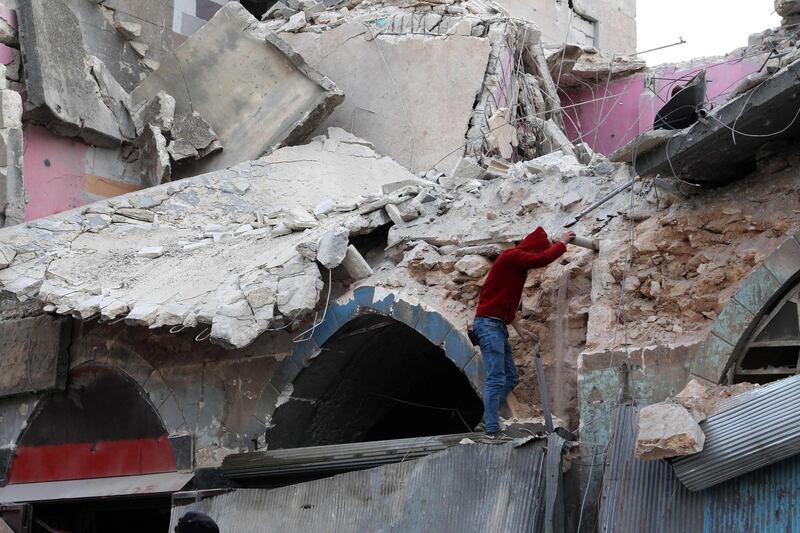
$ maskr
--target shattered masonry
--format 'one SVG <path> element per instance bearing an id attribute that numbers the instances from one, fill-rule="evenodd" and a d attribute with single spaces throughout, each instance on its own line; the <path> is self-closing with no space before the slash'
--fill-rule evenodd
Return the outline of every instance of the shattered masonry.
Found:
<path id="1" fill-rule="evenodd" d="M 604 531 L 623 531 L 631 523 L 655 523 L 649 509 L 676 530 L 710 530 L 735 510 L 778 530 L 798 509 L 782 486 L 797 455 L 792 423 L 800 364 L 800 161 L 798 1 L 775 0 L 781 26 L 741 39 L 743 47 L 724 56 L 650 67 L 636 56 L 634 0 L 581 1 L 451 0 L 316 0 L 164 2 L 160 0 L 0 0 L 0 299 L 0 505 L 11 493 L 35 499 L 38 486 L 102 479 L 166 483 L 164 492 L 234 488 L 232 495 L 172 508 L 223 509 L 226 498 L 274 503 L 281 493 L 260 488 L 249 494 L 230 465 L 271 465 L 282 449 L 335 444 L 351 460 L 349 445 L 465 433 L 427 458 L 363 471 L 376 479 L 447 459 L 473 463 L 487 444 L 471 431 L 481 419 L 485 370 L 481 355 L 465 336 L 493 259 L 540 225 L 553 237 L 568 227 L 596 248 L 571 247 L 559 261 L 528 275 L 519 314 L 538 339 L 558 433 L 546 435 L 532 347 L 510 336 L 522 381 L 509 397 L 507 432 L 529 440 L 522 446 L 495 449 L 494 463 L 520 462 L 533 473 L 525 498 L 498 484 L 486 501 L 517 501 L 538 510 L 480 514 L 481 526 L 525 522 L 521 529 L 589 532 L 600 519 Z M 781 435 L 725 437 L 727 429 L 748 423 L 760 402 L 779 405 L 770 415 Z M 759 518 L 760 503 L 731 505 L 764 475 L 777 492 Z M 684 129 L 673 129 L 660 111 L 672 97 L 689 100 Z M 295 487 L 340 492 L 361 475 L 344 474 Z M 347 509 L 397 524 L 376 508 L 384 499 L 364 497 Z M 725 455 L 732 445 L 766 449 L 763 460 Z M 668 501 L 677 489 L 688 511 L 670 515 Z M 619 509 L 614 493 L 643 502 L 637 510 Z M 630 493 L 641 476 L 653 480 L 647 490 Z M 50 448 L 71 459 L 48 463 Z M 225 528 L 244 527 L 220 511 Z M 246 516 L 259 521 L 260 507 L 249 506 Z M 422 496 L 404 494 L 412 510 Z M 698 523 L 675 525 L 678 514 Z M 314 460 L 297 468 L 323 468 Z"/>

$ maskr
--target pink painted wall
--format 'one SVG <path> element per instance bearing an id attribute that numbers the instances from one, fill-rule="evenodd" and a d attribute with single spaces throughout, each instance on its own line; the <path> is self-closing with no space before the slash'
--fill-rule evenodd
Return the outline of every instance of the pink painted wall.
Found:
<path id="1" fill-rule="evenodd" d="M 629 142 L 639 134 L 651 129 L 657 112 L 669 98 L 670 93 L 676 82 L 669 80 L 656 80 L 656 95 L 644 86 L 647 75 L 659 78 L 684 78 L 688 80 L 701 70 L 706 68 L 707 96 L 710 103 L 716 106 L 724 103 L 729 93 L 733 91 L 743 78 L 759 69 L 763 62 L 756 57 L 743 60 L 712 61 L 689 68 L 664 67 L 611 81 L 606 87 L 605 83 L 566 92 L 561 98 L 566 114 L 565 120 L 568 137 L 575 142 L 584 141 L 595 151 L 608 155 Z"/>
<path id="2" fill-rule="evenodd" d="M 25 221 L 46 216 L 84 205 L 102 199 L 138 190 L 138 186 L 122 181 L 122 175 L 125 168 L 116 151 L 91 147 L 74 138 L 61 137 L 42 127 L 28 126 L 24 131 L 23 179 L 28 201 L 25 210 Z"/>
<path id="3" fill-rule="evenodd" d="M 29 202 L 25 209 L 25 221 L 46 216 L 86 204 L 86 200 L 83 196 L 84 171 L 86 156 L 89 147 L 76 140 L 55 135 L 45 128 L 37 127 L 27 127 L 24 132 L 24 152 L 23 169 L 24 183 Z"/>

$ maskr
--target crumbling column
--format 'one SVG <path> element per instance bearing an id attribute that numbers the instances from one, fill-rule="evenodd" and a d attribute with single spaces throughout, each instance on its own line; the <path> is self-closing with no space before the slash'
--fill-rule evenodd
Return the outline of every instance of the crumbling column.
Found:
<path id="1" fill-rule="evenodd" d="M 0 226 L 14 225 L 23 222 L 24 218 L 25 197 L 22 168 L 23 148 L 22 117 L 22 103 L 20 94 L 6 87 L 5 67 L 0 64 Z"/>

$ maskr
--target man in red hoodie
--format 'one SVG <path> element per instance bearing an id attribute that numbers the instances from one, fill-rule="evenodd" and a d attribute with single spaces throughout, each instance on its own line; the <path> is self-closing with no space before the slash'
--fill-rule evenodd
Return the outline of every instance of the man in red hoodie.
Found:
<path id="1" fill-rule="evenodd" d="M 473 330 L 479 342 L 487 373 L 484 397 L 484 421 L 486 434 L 493 439 L 499 432 L 499 408 L 518 382 L 518 374 L 509 342 L 507 325 L 511 325 L 522 339 L 527 342 L 534 341 L 532 334 L 520 327 L 516 313 L 520 303 L 523 287 L 530 269 L 547 266 L 566 252 L 566 244 L 575 237 L 574 231 L 565 232 L 557 242 L 551 243 L 546 233 L 540 226 L 514 248 L 503 251 L 495 261 L 481 290 Z"/>

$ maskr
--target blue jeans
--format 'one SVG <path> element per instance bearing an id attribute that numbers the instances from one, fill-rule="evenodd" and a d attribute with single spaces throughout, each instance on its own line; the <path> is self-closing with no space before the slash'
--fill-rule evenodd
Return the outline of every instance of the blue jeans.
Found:
<path id="1" fill-rule="evenodd" d="M 487 373 L 486 385 L 484 396 L 484 417 L 485 429 L 487 433 L 495 433 L 499 431 L 499 407 L 518 383 L 518 375 L 511 348 L 508 339 L 508 332 L 506 324 L 502 320 L 486 317 L 476 317 L 473 326 L 473 330 L 478 339 Z"/>

